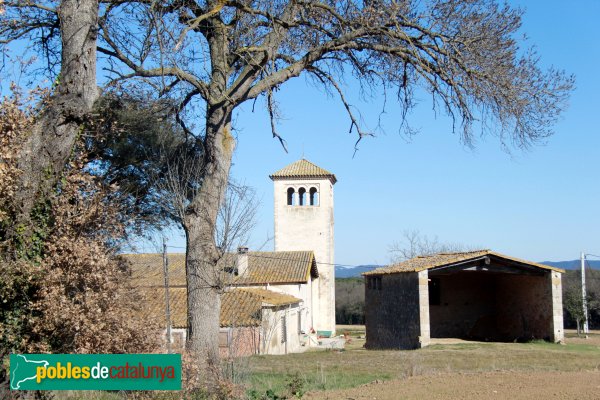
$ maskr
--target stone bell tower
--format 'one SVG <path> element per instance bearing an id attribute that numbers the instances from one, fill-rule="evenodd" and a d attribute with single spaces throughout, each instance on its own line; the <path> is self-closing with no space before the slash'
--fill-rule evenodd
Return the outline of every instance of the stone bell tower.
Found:
<path id="1" fill-rule="evenodd" d="M 334 209 L 333 186 L 336 182 L 336 176 L 303 158 L 270 175 L 274 183 L 275 251 L 303 251 L 312 250 L 316 258 L 319 277 L 313 284 L 313 304 L 316 300 L 315 312 L 313 316 L 315 323 L 314 329 L 335 332 L 335 290 L 334 267 Z"/>

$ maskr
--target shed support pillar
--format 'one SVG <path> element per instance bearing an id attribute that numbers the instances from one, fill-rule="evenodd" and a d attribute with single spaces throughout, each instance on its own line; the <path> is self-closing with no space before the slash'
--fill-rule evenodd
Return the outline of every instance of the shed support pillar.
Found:
<path id="1" fill-rule="evenodd" d="M 552 270 L 549 275 L 552 297 L 552 324 L 553 336 L 552 340 L 555 342 L 560 342 L 564 341 L 564 326 L 563 317 L 562 294 L 562 274 Z"/>
<path id="2" fill-rule="evenodd" d="M 420 331 L 419 342 L 419 347 L 427 347 L 430 343 L 430 326 L 429 303 L 429 284 L 428 271 L 426 270 L 418 272 L 419 304 Z"/>

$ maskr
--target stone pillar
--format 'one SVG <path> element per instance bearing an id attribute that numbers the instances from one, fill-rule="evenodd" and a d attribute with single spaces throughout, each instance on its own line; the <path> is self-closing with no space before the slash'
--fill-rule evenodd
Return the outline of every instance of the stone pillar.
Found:
<path id="1" fill-rule="evenodd" d="M 564 328 L 563 317 L 562 294 L 562 273 L 555 271 L 551 271 L 549 275 L 549 284 L 551 285 L 552 301 L 552 331 L 553 335 L 552 340 L 555 342 L 559 342 L 564 341 Z"/>
<path id="2" fill-rule="evenodd" d="M 424 270 L 419 272 L 418 273 L 419 306 L 420 331 L 419 342 L 420 347 L 427 347 L 430 343 L 430 323 L 429 310 L 428 271 Z"/>

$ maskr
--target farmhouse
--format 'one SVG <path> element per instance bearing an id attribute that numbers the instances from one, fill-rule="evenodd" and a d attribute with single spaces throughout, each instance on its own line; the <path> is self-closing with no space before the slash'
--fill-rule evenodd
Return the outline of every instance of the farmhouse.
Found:
<path id="1" fill-rule="evenodd" d="M 459 253 L 443 253 L 419 257 L 364 273 L 365 283 L 366 348 L 411 349 L 427 346 L 432 338 L 458 338 L 491 341 L 505 341 L 543 339 L 558 342 L 564 339 L 562 306 L 561 277 L 563 270 L 507 256 L 488 250 L 481 250 Z"/>
<path id="2" fill-rule="evenodd" d="M 310 345 L 308 334 L 313 326 L 314 312 L 313 293 L 318 274 L 313 252 L 249 252 L 242 247 L 237 254 L 226 253 L 219 262 L 219 269 L 227 286 L 221 298 L 220 329 L 220 345 L 222 355 L 236 356 L 254 354 L 283 354 L 300 351 L 302 347 Z M 147 317 L 157 320 L 161 325 L 166 326 L 167 316 L 165 284 L 162 257 L 156 254 L 124 255 L 131 267 L 134 286 L 144 293 L 148 303 L 144 309 Z M 169 304 L 171 339 L 175 348 L 182 348 L 186 340 L 187 317 L 187 297 L 185 267 L 185 254 L 169 254 L 168 258 Z"/>
<path id="3" fill-rule="evenodd" d="M 336 179 L 334 175 L 302 158 L 269 176 L 274 182 L 275 252 L 253 252 L 242 246 L 236 253 L 226 253 L 219 261 L 217 270 L 225 287 L 222 297 L 220 342 L 222 354 L 243 355 L 260 353 L 281 354 L 298 351 L 317 343 L 316 336 L 331 336 L 335 331 L 335 313 L 333 253 L 333 189 Z M 131 264 L 133 284 L 146 294 L 148 305 L 146 309 L 148 318 L 156 318 L 166 325 L 168 311 L 170 315 L 171 340 L 181 347 L 186 342 L 187 308 L 185 254 L 168 255 L 169 311 L 166 306 L 165 281 L 162 256 L 158 254 L 124 255 Z"/>

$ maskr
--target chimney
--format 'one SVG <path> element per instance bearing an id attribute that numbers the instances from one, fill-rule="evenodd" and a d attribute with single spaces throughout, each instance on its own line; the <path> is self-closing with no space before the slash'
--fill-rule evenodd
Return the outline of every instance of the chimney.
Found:
<path id="1" fill-rule="evenodd" d="M 248 268 L 248 247 L 238 247 L 237 256 L 237 266 L 238 276 L 241 276 L 245 274 Z"/>

